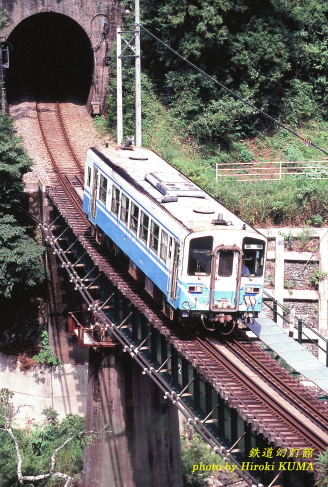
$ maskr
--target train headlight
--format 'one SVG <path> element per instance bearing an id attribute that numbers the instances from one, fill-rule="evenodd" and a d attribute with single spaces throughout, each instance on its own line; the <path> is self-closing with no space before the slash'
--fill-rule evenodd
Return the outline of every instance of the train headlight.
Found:
<path id="1" fill-rule="evenodd" d="M 258 293 L 260 292 L 260 288 L 256 287 L 246 287 L 245 289 L 245 293 Z"/>
<path id="2" fill-rule="evenodd" d="M 244 299 L 244 301 L 247 307 L 251 306 L 250 298 L 249 296 L 245 296 Z"/>
<path id="3" fill-rule="evenodd" d="M 193 286 L 189 286 L 188 291 L 191 293 L 202 293 L 203 291 L 203 287 L 199 285 L 191 285 Z"/>
<path id="4" fill-rule="evenodd" d="M 216 300 L 215 303 L 215 307 L 219 309 L 229 309 L 234 307 L 232 303 L 228 300 Z"/>

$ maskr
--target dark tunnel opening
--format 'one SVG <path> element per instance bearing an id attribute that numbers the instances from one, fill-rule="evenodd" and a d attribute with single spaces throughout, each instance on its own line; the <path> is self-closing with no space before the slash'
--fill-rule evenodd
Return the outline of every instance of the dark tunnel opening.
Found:
<path id="1" fill-rule="evenodd" d="M 8 71 L 6 81 L 7 97 L 10 104 L 24 100 L 55 101 L 68 101 L 85 104 L 87 100 L 92 81 L 93 65 L 93 53 L 89 39 L 83 29 L 75 21 L 64 15 L 53 13 L 40 13 L 32 16 L 24 20 L 13 30 L 8 39 L 13 48 L 10 60 L 10 67 Z"/>

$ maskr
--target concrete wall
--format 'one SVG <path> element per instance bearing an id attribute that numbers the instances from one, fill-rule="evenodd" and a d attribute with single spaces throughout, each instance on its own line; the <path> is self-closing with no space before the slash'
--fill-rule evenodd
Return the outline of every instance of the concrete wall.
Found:
<path id="1" fill-rule="evenodd" d="M 310 280 L 312 274 L 317 269 L 328 273 L 328 228 L 310 228 L 310 235 L 302 249 L 297 237 L 304 235 L 304 228 L 268 228 L 259 230 L 269 238 L 268 251 L 267 256 L 268 260 L 266 273 L 267 291 L 280 302 L 295 310 L 296 315 L 316 328 L 324 336 L 328 337 L 328 278 L 321 280 L 318 286 L 314 286 Z M 282 325 L 282 319 L 278 320 Z M 290 235 L 295 238 L 291 240 Z"/>
<path id="2" fill-rule="evenodd" d="M 111 49 L 113 43 L 116 38 L 116 26 L 120 24 L 121 12 L 121 2 L 118 0 L 0 0 L 0 10 L 7 10 L 9 14 L 9 24 L 1 34 L 7 38 L 16 26 L 23 20 L 28 17 L 39 13 L 52 12 L 65 15 L 76 21 L 84 30 L 90 39 L 91 45 L 94 51 L 95 60 L 94 81 L 90 94 L 88 102 L 88 106 L 90 109 L 91 102 L 99 102 L 103 108 L 106 94 L 105 90 L 108 80 L 108 69 L 104 64 L 104 60 L 106 56 Z M 109 30 L 105 42 L 101 43 L 105 18 L 108 20 Z"/>
<path id="3" fill-rule="evenodd" d="M 17 361 L 16 357 L 10 356 L 0 353 L 0 388 L 7 388 L 14 393 L 13 402 L 15 407 L 26 405 L 20 409 L 15 422 L 19 427 L 27 427 L 34 422 L 43 422 L 45 418 L 42 414 L 42 409 L 51 407 L 59 413 L 60 417 L 64 417 L 67 413 L 74 413 L 85 416 L 86 411 L 87 393 L 88 365 L 74 365 L 66 364 L 61 367 L 51 368 L 37 366 L 27 371 L 22 371 Z"/>

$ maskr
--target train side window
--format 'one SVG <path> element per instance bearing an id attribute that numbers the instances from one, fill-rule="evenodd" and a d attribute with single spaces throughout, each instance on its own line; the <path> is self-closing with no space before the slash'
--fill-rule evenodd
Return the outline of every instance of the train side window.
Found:
<path id="1" fill-rule="evenodd" d="M 173 242 L 174 242 L 172 237 L 169 237 L 169 241 L 168 254 L 168 260 L 170 264 L 172 261 L 173 246 Z"/>
<path id="2" fill-rule="evenodd" d="M 160 258 L 165 262 L 166 262 L 168 255 L 168 246 L 169 238 L 167 233 L 163 230 L 161 232 L 160 255 Z"/>
<path id="3" fill-rule="evenodd" d="M 122 193 L 121 196 L 121 201 L 120 218 L 126 225 L 128 221 L 129 208 L 130 202 L 130 201 L 127 196 Z"/>
<path id="4" fill-rule="evenodd" d="M 112 198 L 111 207 L 111 211 L 116 215 L 118 215 L 119 211 L 120 197 L 120 191 L 118 188 L 113 185 Z"/>
<path id="5" fill-rule="evenodd" d="M 140 213 L 140 233 L 139 235 L 141 240 L 143 240 L 147 245 L 148 238 L 149 222 L 149 218 L 142 210 Z"/>
<path id="6" fill-rule="evenodd" d="M 131 203 L 130 222 L 130 229 L 136 234 L 137 234 L 138 228 L 139 210 L 139 207 L 132 202 Z"/>
<path id="7" fill-rule="evenodd" d="M 158 225 L 152 220 L 151 219 L 150 234 L 150 241 L 149 246 L 157 255 L 159 244 L 159 225 Z"/>
<path id="8" fill-rule="evenodd" d="M 212 254 L 213 242 L 213 237 L 209 236 L 195 238 L 190 240 L 189 254 L 188 267 L 188 275 L 210 275 L 211 269 Z"/>
<path id="9" fill-rule="evenodd" d="M 89 165 L 87 168 L 87 177 L 86 186 L 90 187 L 91 183 L 91 175 L 92 173 L 91 168 Z"/>
<path id="10" fill-rule="evenodd" d="M 106 206 L 107 190 L 107 182 L 108 184 L 107 178 L 105 178 L 101 173 L 100 177 L 99 190 L 99 200 L 105 204 Z"/>
<path id="11" fill-rule="evenodd" d="M 232 250 L 220 250 L 219 255 L 218 275 L 222 277 L 229 277 L 232 275 L 233 269 L 234 251 Z"/>

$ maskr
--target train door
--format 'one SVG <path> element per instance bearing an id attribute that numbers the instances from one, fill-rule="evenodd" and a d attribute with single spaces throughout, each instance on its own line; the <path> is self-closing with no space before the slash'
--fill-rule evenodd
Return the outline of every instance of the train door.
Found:
<path id="1" fill-rule="evenodd" d="M 97 198 L 98 178 L 98 168 L 95 166 L 93 166 L 93 173 L 92 184 L 90 202 L 90 217 L 91 219 L 95 219 L 96 215 L 96 211 L 97 205 L 96 207 Z"/>
<path id="2" fill-rule="evenodd" d="M 237 309 L 239 300 L 240 280 L 241 251 L 231 247 L 225 248 L 220 247 L 215 249 L 212 259 L 212 267 L 210 293 L 210 311 L 234 311 Z"/>
<path id="3" fill-rule="evenodd" d="M 180 251 L 178 242 L 170 238 L 170 246 L 169 251 L 171 255 L 171 262 L 172 262 L 169 295 L 170 300 L 174 300 L 176 299 L 177 289 L 177 280 L 179 261 L 179 253 Z"/>

